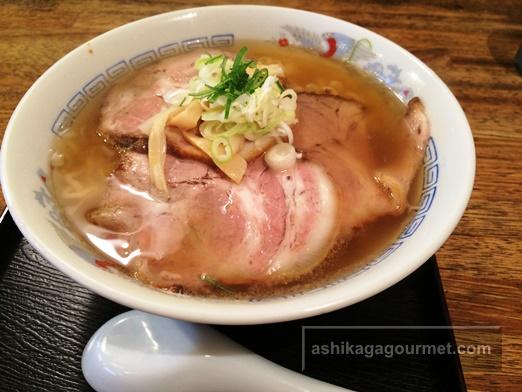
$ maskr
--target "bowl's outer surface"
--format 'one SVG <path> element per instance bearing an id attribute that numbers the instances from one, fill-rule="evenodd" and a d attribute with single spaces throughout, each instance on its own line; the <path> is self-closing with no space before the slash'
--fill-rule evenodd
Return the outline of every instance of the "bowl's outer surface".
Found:
<path id="1" fill-rule="evenodd" d="M 40 253 L 66 274 L 99 294 L 124 305 L 165 316 L 199 322 L 223 324 L 248 324 L 274 322 L 302 318 L 329 311 L 361 301 L 391 286 L 416 269 L 438 249 L 451 233 L 464 212 L 472 190 L 475 168 L 475 153 L 472 135 L 464 113 L 453 95 L 442 81 L 418 59 L 389 40 L 358 26 L 331 17 L 293 9 L 259 6 L 216 6 L 183 10 L 151 17 L 117 28 L 82 45 L 57 62 L 38 79 L 22 99 L 11 117 L 3 142 L 0 166 L 3 191 L 12 216 L 22 232 Z M 306 46 L 321 51 L 328 51 L 332 36 L 338 44 L 334 57 L 347 58 L 377 75 L 405 100 L 414 95 L 423 99 L 431 123 L 432 133 L 425 163 L 425 178 L 421 210 L 398 240 L 379 257 L 358 272 L 318 289 L 303 294 L 253 301 L 231 301 L 166 294 L 96 267 L 93 258 L 61 221 L 59 210 L 45 185 L 49 149 L 53 139 L 66 130 L 69 123 L 88 101 L 106 89 L 110 83 L 129 71 L 161 57 L 199 46 L 227 46 L 237 39 L 264 39 Z M 360 39 L 371 41 L 372 50 L 358 50 L 369 45 Z M 365 44 L 358 45 L 356 54 L 353 45 L 358 42 Z"/>

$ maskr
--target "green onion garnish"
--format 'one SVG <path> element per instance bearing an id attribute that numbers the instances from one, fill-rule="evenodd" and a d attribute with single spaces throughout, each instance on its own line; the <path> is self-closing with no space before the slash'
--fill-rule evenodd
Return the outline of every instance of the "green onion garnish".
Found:
<path id="1" fill-rule="evenodd" d="M 245 93 L 250 94 L 262 85 L 268 76 L 268 70 L 265 68 L 255 70 L 252 76 L 248 76 L 247 68 L 255 68 L 255 62 L 251 60 L 245 60 L 244 57 L 247 51 L 247 47 L 242 47 L 236 55 L 231 68 L 229 72 L 226 71 L 227 58 L 222 55 L 211 57 L 205 63 L 217 61 L 222 56 L 221 70 L 222 70 L 220 82 L 214 86 L 206 86 L 208 89 L 199 93 L 189 94 L 200 99 L 204 98 L 211 102 L 215 102 L 220 96 L 226 97 L 225 109 L 223 118 L 228 119 L 232 103 L 240 96 Z"/>
<path id="2" fill-rule="evenodd" d="M 213 56 L 209 55 L 209 58 L 204 62 L 204 66 L 205 65 L 211 64 L 225 57 L 223 54 L 218 54 L 220 55 Z"/>
<path id="3" fill-rule="evenodd" d="M 221 284 L 214 278 L 205 273 L 204 273 L 199 276 L 199 277 L 202 281 L 211 285 L 216 288 L 226 292 L 230 294 L 234 294 L 234 290 L 225 286 Z"/>
<path id="4" fill-rule="evenodd" d="M 224 163 L 231 159 L 232 155 L 232 147 L 227 137 L 220 136 L 213 140 L 211 146 L 211 153 L 213 160 L 219 163 Z"/>

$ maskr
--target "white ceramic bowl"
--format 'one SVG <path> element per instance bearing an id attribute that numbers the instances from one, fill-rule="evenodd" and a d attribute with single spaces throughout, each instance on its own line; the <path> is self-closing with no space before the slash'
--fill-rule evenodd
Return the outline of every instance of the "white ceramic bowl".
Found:
<path id="1" fill-rule="evenodd" d="M 9 209 L 20 230 L 41 254 L 66 274 L 102 296 L 131 307 L 165 316 L 199 322 L 223 324 L 247 324 L 272 322 L 302 318 L 334 310 L 363 300 L 391 286 L 411 273 L 436 252 L 451 233 L 465 210 L 472 189 L 475 166 L 475 155 L 472 135 L 464 113 L 449 89 L 427 66 L 405 50 L 386 39 L 365 29 L 338 19 L 299 10 L 271 7 L 234 5 L 189 9 L 158 15 L 117 28 L 82 45 L 57 62 L 39 78 L 22 99 L 9 122 L 2 146 L 1 181 Z M 306 46 L 342 58 L 347 58 L 374 73 L 406 100 L 414 95 L 424 101 L 433 128 L 425 161 L 425 179 L 420 210 L 397 241 L 360 271 L 323 287 L 306 293 L 251 302 L 208 299 L 162 293 L 96 267 L 93 257 L 63 225 L 57 208 L 43 181 L 48 169 L 48 151 L 53 138 L 66 131 L 69 124 L 88 101 L 101 92 L 115 79 L 154 60 L 196 47 L 217 47 L 230 45 L 235 39 L 261 39 Z M 365 42 L 354 49 L 354 43 L 361 39 L 369 39 L 373 49 L 369 51 Z"/>

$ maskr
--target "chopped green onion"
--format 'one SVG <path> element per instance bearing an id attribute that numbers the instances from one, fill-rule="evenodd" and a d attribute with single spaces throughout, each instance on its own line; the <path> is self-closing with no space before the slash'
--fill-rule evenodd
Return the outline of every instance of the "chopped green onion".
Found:
<path id="1" fill-rule="evenodd" d="M 264 68 L 262 69 L 256 69 L 254 73 L 251 78 L 247 81 L 247 83 L 245 87 L 245 91 L 251 94 L 252 93 L 258 88 L 261 87 L 268 76 L 268 69 Z"/>
<path id="2" fill-rule="evenodd" d="M 209 55 L 209 57 L 204 63 L 204 65 L 208 65 L 213 63 L 224 57 L 226 57 L 222 54 L 218 54 L 220 55 L 213 56 Z"/>
<path id="3" fill-rule="evenodd" d="M 293 90 L 285 88 L 275 75 L 270 74 L 270 66 L 256 68 L 256 63 L 246 58 L 247 49 L 243 46 L 232 60 L 223 55 L 219 56 L 203 55 L 197 61 L 198 77 L 193 78 L 189 87 L 188 101 L 193 98 L 207 102 L 207 108 L 203 111 L 199 128 L 200 134 L 210 143 L 208 153 L 213 158 L 215 163 L 221 163 L 231 158 L 227 152 L 228 144 L 222 138 L 228 139 L 236 135 L 242 135 L 251 141 L 270 133 L 282 123 L 289 125 L 296 123 L 296 102 L 297 96 Z M 214 142 L 214 154 L 209 150 Z M 255 68 L 250 72 L 249 67 Z"/>
<path id="4" fill-rule="evenodd" d="M 245 123 L 222 123 L 218 121 L 206 121 L 201 124 L 200 128 L 200 132 L 203 137 L 209 140 L 214 140 L 221 137 L 225 138 L 229 138 L 237 134 L 241 135 L 249 131 L 254 130 L 249 124 Z"/>
<path id="5" fill-rule="evenodd" d="M 235 99 L 236 98 L 232 95 L 228 95 L 227 98 L 225 106 L 224 118 L 227 119 L 228 119 L 230 111 L 230 108 L 232 103 Z"/>
<path id="6" fill-rule="evenodd" d="M 251 60 L 243 60 L 247 51 L 247 47 L 242 47 L 234 58 L 230 71 L 226 71 L 227 59 L 224 55 L 210 57 L 205 64 L 211 63 L 222 57 L 221 70 L 221 81 L 214 86 L 205 86 L 209 89 L 198 93 L 191 93 L 190 95 L 196 98 L 202 99 L 206 98 L 212 103 L 216 101 L 221 95 L 226 97 L 224 117 L 228 119 L 232 103 L 240 96 L 245 93 L 253 93 L 256 89 L 262 85 L 268 76 L 268 71 L 266 68 L 260 69 L 256 69 L 252 77 L 246 72 L 247 68 L 255 67 L 255 62 Z"/>
<path id="7" fill-rule="evenodd" d="M 213 160 L 219 163 L 224 163 L 231 159 L 232 155 L 232 147 L 227 137 L 218 137 L 212 141 L 211 148 L 211 153 Z"/>
<path id="8" fill-rule="evenodd" d="M 207 283 L 216 288 L 226 292 L 230 294 L 234 294 L 234 290 L 225 286 L 220 283 L 214 278 L 205 273 L 202 273 L 199 277 L 203 282 Z"/>
<path id="9" fill-rule="evenodd" d="M 220 66 L 222 71 L 221 77 L 221 81 L 223 81 L 226 75 L 226 71 L 227 57 L 225 56 L 223 56 L 223 58 L 222 62 Z"/>

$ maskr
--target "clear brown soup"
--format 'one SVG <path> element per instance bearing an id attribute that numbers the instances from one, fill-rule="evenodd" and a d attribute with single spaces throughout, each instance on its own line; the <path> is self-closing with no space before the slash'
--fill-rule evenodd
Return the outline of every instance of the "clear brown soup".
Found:
<path id="1" fill-rule="evenodd" d="M 236 51 L 242 46 L 248 46 L 248 56 L 264 63 L 280 62 L 284 67 L 286 85 L 291 88 L 303 88 L 311 92 L 330 92 L 346 98 L 356 97 L 365 107 L 367 127 L 373 151 L 378 162 L 385 164 L 400 155 L 408 132 L 403 121 L 406 107 L 392 92 L 374 78 L 351 65 L 324 58 L 302 49 L 287 47 L 282 48 L 274 44 L 256 41 L 241 41 L 232 49 Z M 118 150 L 98 133 L 99 116 L 104 94 L 90 102 L 77 118 L 69 131 L 61 138 L 56 139 L 52 150 L 63 156 L 63 164 L 53 169 L 50 183 L 67 221 L 99 258 L 108 260 L 107 254 L 90 243 L 81 229 L 86 213 L 102 196 L 106 188 L 106 179 L 118 164 Z M 238 298 L 257 298 L 289 294 L 313 289 L 357 270 L 374 258 L 395 240 L 412 217 L 413 212 L 408 211 L 399 216 L 387 216 L 367 225 L 349 242 L 340 242 L 323 262 L 311 272 L 295 280 L 273 284 L 267 283 L 233 287 L 233 293 L 216 289 L 204 294 L 216 296 L 232 296 Z M 420 196 L 423 170 L 419 170 L 412 184 L 408 197 L 409 205 L 416 206 Z M 180 290 L 193 294 L 188 290 Z"/>

